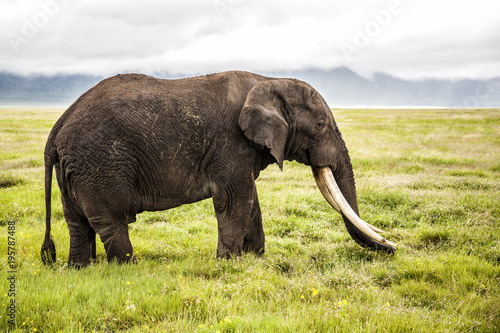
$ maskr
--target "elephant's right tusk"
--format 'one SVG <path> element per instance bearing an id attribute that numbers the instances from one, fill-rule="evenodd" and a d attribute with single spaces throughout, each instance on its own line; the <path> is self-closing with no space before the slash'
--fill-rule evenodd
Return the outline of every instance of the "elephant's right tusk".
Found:
<path id="1" fill-rule="evenodd" d="M 313 168 L 314 177 L 321 192 L 325 198 L 335 210 L 342 214 L 362 233 L 374 241 L 380 244 L 396 247 L 396 245 L 376 233 L 383 231 L 363 221 L 353 210 L 345 199 L 336 182 L 330 168 L 326 167 L 323 168 Z"/>
<path id="2" fill-rule="evenodd" d="M 383 233 L 383 231 L 379 229 L 374 226 L 373 226 L 368 223 L 363 221 L 367 226 L 375 232 L 378 233 Z"/>

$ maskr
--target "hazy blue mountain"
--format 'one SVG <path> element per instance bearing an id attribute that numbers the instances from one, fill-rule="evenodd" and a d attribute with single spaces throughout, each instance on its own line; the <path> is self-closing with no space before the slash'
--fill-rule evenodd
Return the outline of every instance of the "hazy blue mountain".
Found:
<path id="1" fill-rule="evenodd" d="M 345 67 L 330 70 L 313 69 L 299 71 L 262 73 L 270 76 L 299 78 L 311 84 L 324 96 L 331 107 L 363 106 L 367 107 L 414 106 L 460 107 L 500 107 L 500 77 L 488 80 L 441 80 L 431 79 L 410 81 L 401 79 L 382 73 L 377 73 L 370 79 L 361 76 Z M 28 76 L 28 77 L 5 73 L 0 73 L 0 106 L 17 105 L 28 105 L 35 106 L 55 105 L 67 107 L 83 93 L 104 78 L 85 75 Z M 154 76 L 164 78 L 176 78 L 181 77 L 163 73 Z"/>
<path id="2" fill-rule="evenodd" d="M 318 90 L 332 107 L 339 106 L 365 106 L 369 107 L 380 106 L 424 106 L 447 107 L 500 107 L 500 77 L 488 80 L 438 80 L 434 79 L 416 80 L 404 80 L 381 73 L 374 74 L 372 79 L 364 78 L 344 66 L 330 71 L 310 70 L 293 72 L 294 76 L 308 82 Z"/>
<path id="3" fill-rule="evenodd" d="M 0 73 L 0 105 L 27 105 L 35 107 L 39 104 L 41 108 L 47 105 L 68 106 L 77 99 L 80 95 L 100 81 L 102 78 L 84 75 L 74 75 L 64 76 L 60 75 L 54 76 L 31 76 L 25 77 L 7 73 Z"/>
<path id="4" fill-rule="evenodd" d="M 373 80 L 380 88 L 402 97 L 406 101 L 410 102 L 412 101 L 418 105 L 458 107 L 500 107 L 500 77 L 488 80 L 474 80 L 466 79 L 453 81 L 432 79 L 413 81 L 405 81 L 382 73 L 374 74 Z"/>
<path id="5" fill-rule="evenodd" d="M 318 90 L 331 106 L 380 105 L 394 105 L 407 104 L 405 99 L 389 90 L 384 89 L 374 82 L 359 75 L 344 66 L 333 70 L 327 71 L 315 70 L 317 69 L 296 72 L 294 76 L 309 83 Z M 415 105 L 410 100 L 409 104 Z"/>

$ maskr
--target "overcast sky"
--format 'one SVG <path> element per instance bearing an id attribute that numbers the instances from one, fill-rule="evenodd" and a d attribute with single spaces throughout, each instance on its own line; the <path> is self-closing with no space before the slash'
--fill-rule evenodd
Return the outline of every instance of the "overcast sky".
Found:
<path id="1" fill-rule="evenodd" d="M 345 66 L 367 77 L 377 71 L 408 79 L 428 77 L 443 78 L 487 78 L 500 75 L 500 0 L 359 0 L 355 1 L 327 0 L 288 1 L 240 0 L 185 0 L 181 1 L 123 0 L 0 0 L 0 70 L 23 74 L 93 74 L 103 76 L 132 71 L 150 74 L 161 72 L 191 75 L 235 69 L 261 72 L 298 70 L 311 68 L 328 69 Z"/>

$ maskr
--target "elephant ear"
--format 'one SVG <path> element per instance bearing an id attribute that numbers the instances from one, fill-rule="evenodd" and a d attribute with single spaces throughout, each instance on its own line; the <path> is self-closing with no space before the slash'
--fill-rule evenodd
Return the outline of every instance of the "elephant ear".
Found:
<path id="1" fill-rule="evenodd" d="M 260 145 L 269 148 L 271 154 L 276 160 L 281 170 L 283 169 L 283 162 L 285 155 L 285 150 L 286 142 L 289 132 L 289 125 L 283 115 L 283 109 L 286 103 L 283 97 L 284 83 L 277 80 L 271 80 L 262 82 L 253 87 L 248 94 L 239 118 L 239 125 L 247 138 Z"/>

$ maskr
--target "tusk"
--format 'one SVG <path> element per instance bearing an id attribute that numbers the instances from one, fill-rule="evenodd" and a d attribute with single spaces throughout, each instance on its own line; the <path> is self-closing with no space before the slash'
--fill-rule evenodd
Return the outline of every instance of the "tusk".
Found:
<path id="1" fill-rule="evenodd" d="M 330 168 L 325 167 L 323 168 L 313 168 L 314 177 L 321 192 L 325 198 L 336 211 L 346 216 L 349 221 L 359 230 L 368 237 L 378 243 L 395 247 L 397 246 L 376 233 L 383 231 L 365 222 L 355 213 L 346 200 L 336 182 Z"/>
<path id="2" fill-rule="evenodd" d="M 379 229 L 374 226 L 373 226 L 368 223 L 363 221 L 367 226 L 375 232 L 378 233 L 383 233 L 383 231 Z"/>
<path id="3" fill-rule="evenodd" d="M 330 194 L 330 191 L 326 190 L 326 191 L 321 190 L 322 193 L 326 199 L 336 211 L 340 214 L 342 214 L 342 213 L 337 203 Z M 326 180 L 322 177 L 317 177 L 319 178 L 315 178 L 318 186 L 320 189 L 323 188 L 328 188 L 328 186 L 325 181 Z M 377 233 L 383 233 L 383 231 L 363 221 L 370 229 Z"/>
<path id="4" fill-rule="evenodd" d="M 317 184 L 323 194 L 327 200 L 336 211 L 340 214 L 342 214 L 341 210 L 336 201 L 335 201 L 331 195 L 327 185 L 325 177 L 315 177 Z M 367 226 L 375 232 L 380 233 L 384 232 L 383 231 L 363 221 Z M 321 190 L 323 188 L 328 189 L 325 191 Z"/>

